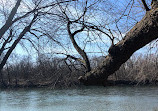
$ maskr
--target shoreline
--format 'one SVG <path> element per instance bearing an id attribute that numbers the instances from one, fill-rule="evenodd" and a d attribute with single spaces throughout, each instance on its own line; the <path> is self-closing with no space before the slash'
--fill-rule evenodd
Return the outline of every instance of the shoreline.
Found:
<path id="1" fill-rule="evenodd" d="M 158 86 L 158 81 L 148 81 L 148 80 L 140 82 L 133 81 L 123 80 L 108 80 L 106 85 L 101 84 L 97 85 L 84 85 L 78 82 L 74 81 L 75 82 L 68 85 L 70 86 L 55 85 L 52 83 L 48 82 L 34 83 L 30 81 L 21 82 L 20 84 L 11 84 L 7 85 L 9 84 L 2 85 L 4 84 L 0 84 L 0 89 L 7 89 L 22 88 L 53 88 L 51 89 L 65 88 L 80 87 L 96 86 L 101 86 L 105 87 L 112 86 L 110 87 L 115 86 L 137 86 L 135 87 L 140 86 Z"/>

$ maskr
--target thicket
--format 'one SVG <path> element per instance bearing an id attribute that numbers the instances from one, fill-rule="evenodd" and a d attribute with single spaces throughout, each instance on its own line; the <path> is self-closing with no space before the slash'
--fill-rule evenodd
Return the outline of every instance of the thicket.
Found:
<path id="1" fill-rule="evenodd" d="M 51 58 L 43 55 L 39 57 L 36 61 L 33 60 L 29 57 L 24 57 L 18 61 L 18 57 L 14 58 L 11 59 L 17 62 L 13 63 L 7 63 L 5 67 L 2 71 L 1 86 L 12 87 L 43 87 L 48 86 L 52 88 L 60 87 L 75 87 L 80 85 L 79 80 L 78 82 L 78 77 L 84 74 L 86 70 L 84 66 L 80 63 L 72 60 L 71 59 L 59 58 L 55 57 Z M 145 84 L 156 84 L 158 81 L 158 55 L 148 55 L 144 56 L 140 55 L 139 56 L 133 55 L 127 62 L 123 64 L 119 70 L 111 76 L 110 75 L 109 80 L 116 81 L 129 81 L 132 83 L 137 83 L 134 85 Z M 95 67 L 99 65 L 104 58 L 105 57 L 94 57 L 90 59 L 92 66 L 93 67 Z"/>
<path id="2" fill-rule="evenodd" d="M 121 66 L 119 70 L 114 73 L 116 74 L 114 74 L 110 77 L 108 77 L 114 80 L 123 80 L 130 81 L 136 84 L 136 85 L 145 84 L 152 84 L 156 85 L 158 82 L 158 55 L 149 54 L 144 56 L 142 55 L 136 56 L 132 56 L 128 61 Z"/>

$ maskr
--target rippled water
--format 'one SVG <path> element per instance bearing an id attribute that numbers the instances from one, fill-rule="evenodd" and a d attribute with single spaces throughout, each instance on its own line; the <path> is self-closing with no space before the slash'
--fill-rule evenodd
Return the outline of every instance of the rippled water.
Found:
<path id="1" fill-rule="evenodd" d="M 158 111 L 158 87 L 86 87 L 84 88 L 72 89 L 62 90 L 40 89 L 28 89 L 0 90 L 0 111 Z"/>

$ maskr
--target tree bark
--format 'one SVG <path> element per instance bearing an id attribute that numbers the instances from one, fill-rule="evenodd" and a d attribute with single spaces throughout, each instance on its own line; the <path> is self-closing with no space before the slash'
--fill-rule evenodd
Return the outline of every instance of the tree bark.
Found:
<path id="1" fill-rule="evenodd" d="M 115 45 L 113 46 L 109 49 L 109 53 L 106 57 L 104 61 L 96 68 L 85 74 L 86 75 L 82 77 L 79 77 L 80 82 L 81 82 L 86 85 L 96 85 L 101 84 L 106 85 L 108 76 L 111 75 L 120 68 L 120 66 L 124 63 L 131 57 L 133 53 L 147 44 L 154 40 L 158 38 L 158 8 L 154 9 L 152 9 L 146 13 L 146 14 L 141 21 L 136 24 L 125 36 L 123 40 L 119 42 Z"/>

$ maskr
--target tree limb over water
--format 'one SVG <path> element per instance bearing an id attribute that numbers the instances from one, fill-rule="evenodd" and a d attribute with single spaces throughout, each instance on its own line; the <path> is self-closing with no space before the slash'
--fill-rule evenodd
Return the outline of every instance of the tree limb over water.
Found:
<path id="1" fill-rule="evenodd" d="M 109 49 L 109 53 L 106 57 L 104 61 L 96 68 L 89 72 L 84 75 L 86 76 L 79 77 L 80 82 L 84 83 L 86 85 L 94 85 L 101 84 L 106 85 L 107 80 L 108 76 L 112 74 L 119 69 L 121 65 L 127 61 L 132 55 L 133 53 L 147 44 L 154 40 L 158 38 L 158 4 L 154 4 L 157 6 L 151 6 L 155 8 L 153 8 L 149 11 L 146 12 L 146 14 L 141 21 L 136 24 L 125 36 L 122 40 L 115 45 L 114 45 Z M 158 3 L 158 1 L 155 2 Z"/>

